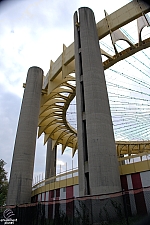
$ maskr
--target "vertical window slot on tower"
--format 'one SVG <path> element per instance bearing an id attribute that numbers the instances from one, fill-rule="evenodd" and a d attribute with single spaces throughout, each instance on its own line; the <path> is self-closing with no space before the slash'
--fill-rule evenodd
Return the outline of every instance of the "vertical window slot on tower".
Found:
<path id="1" fill-rule="evenodd" d="M 83 125 L 83 145 L 84 157 L 84 161 L 88 161 L 88 156 L 87 143 L 87 138 L 86 125 L 86 120 L 84 120 L 82 121 Z"/>
<path id="2" fill-rule="evenodd" d="M 78 47 L 81 48 L 80 33 L 80 29 L 78 27 Z"/>
<path id="3" fill-rule="evenodd" d="M 79 60 L 80 64 L 79 62 L 80 68 L 80 75 L 83 75 L 82 62 L 82 56 L 80 51 L 79 56 Z"/>
<path id="4" fill-rule="evenodd" d="M 90 195 L 90 187 L 89 176 L 89 172 L 87 172 L 86 174 L 85 172 L 86 185 L 86 194 L 89 195 Z"/>
<path id="5" fill-rule="evenodd" d="M 80 82 L 81 88 L 81 99 L 82 103 L 81 101 L 82 107 L 82 112 L 85 112 L 85 106 L 84 93 L 83 81 Z"/>

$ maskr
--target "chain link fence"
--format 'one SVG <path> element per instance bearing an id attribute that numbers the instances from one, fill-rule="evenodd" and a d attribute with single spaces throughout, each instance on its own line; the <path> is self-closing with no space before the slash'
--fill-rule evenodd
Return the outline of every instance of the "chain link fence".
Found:
<path id="1" fill-rule="evenodd" d="M 150 191 L 143 192 L 143 190 L 133 190 L 131 191 L 99 196 L 88 196 L 80 198 L 75 198 L 45 202 L 41 202 L 35 203 L 16 206 L 4 207 L 0 208 L 0 225 L 8 224 L 23 225 L 140 225 L 146 225 L 150 224 L 150 218 L 147 219 L 147 215 L 150 213 Z M 148 223 L 142 221 L 143 217 L 144 219 L 149 221 Z"/>

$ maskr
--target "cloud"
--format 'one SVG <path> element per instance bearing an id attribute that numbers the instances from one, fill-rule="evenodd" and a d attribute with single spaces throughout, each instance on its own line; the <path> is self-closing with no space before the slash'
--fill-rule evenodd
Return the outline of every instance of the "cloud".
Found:
<path id="1" fill-rule="evenodd" d="M 57 167 L 59 165 L 64 166 L 65 164 L 63 161 L 58 159 L 56 165 L 57 163 Z"/>
<path id="2" fill-rule="evenodd" d="M 0 122 L 1 126 L 0 133 L 0 148 L 1 158 L 7 163 L 5 167 L 6 171 L 9 172 L 12 158 L 14 145 L 16 132 L 17 128 L 17 123 L 19 116 L 20 107 L 21 103 L 21 99 L 16 95 L 15 95 L 10 92 L 5 90 L 1 84 L 0 85 Z"/>

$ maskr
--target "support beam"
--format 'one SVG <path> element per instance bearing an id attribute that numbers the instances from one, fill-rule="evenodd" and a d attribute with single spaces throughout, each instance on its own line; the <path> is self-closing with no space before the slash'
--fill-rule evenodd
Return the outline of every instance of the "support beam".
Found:
<path id="1" fill-rule="evenodd" d="M 49 139 L 47 143 L 47 149 L 46 162 L 45 175 L 45 179 L 47 179 L 51 177 L 56 176 L 56 162 L 57 150 L 57 146 L 54 147 L 54 149 L 52 149 L 52 139 Z"/>
<path id="2" fill-rule="evenodd" d="M 15 143 L 12 163 L 11 170 L 7 200 L 7 205 L 14 205 L 19 204 L 30 203 L 31 199 L 32 183 L 34 163 L 35 151 L 38 120 L 40 105 L 41 92 L 42 88 L 43 76 L 43 69 L 36 67 L 31 67 L 28 71 L 26 83 L 22 104 L 18 126 Z"/>
<path id="3" fill-rule="evenodd" d="M 79 15 L 80 21 L 78 21 L 77 11 L 74 15 L 75 49 L 75 60 L 76 82 L 77 115 L 77 125 L 78 147 L 79 175 L 79 196 L 90 195 L 96 195 L 116 192 L 121 190 L 118 166 L 112 122 L 105 79 L 98 38 L 94 15 L 90 8 L 79 8 Z"/>

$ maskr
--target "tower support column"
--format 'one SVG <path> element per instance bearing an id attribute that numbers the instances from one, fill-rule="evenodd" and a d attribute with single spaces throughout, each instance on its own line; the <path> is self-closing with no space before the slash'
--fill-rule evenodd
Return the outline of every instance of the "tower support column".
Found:
<path id="1" fill-rule="evenodd" d="M 51 177 L 56 176 L 56 161 L 57 151 L 57 147 L 56 145 L 52 151 L 52 139 L 49 139 L 47 143 L 47 147 L 46 162 L 45 177 L 45 179 L 47 179 Z"/>
<path id="2" fill-rule="evenodd" d="M 79 196 L 90 195 L 96 195 L 117 192 L 121 190 L 119 173 L 113 129 L 109 104 L 107 91 L 99 43 L 95 20 L 94 15 L 91 9 L 83 7 L 79 9 L 79 21 L 77 12 L 75 12 L 74 16 L 75 56 L 76 86 L 77 112 L 77 124 L 78 146 L 79 188 Z"/>
<path id="3" fill-rule="evenodd" d="M 11 171 L 7 199 L 7 205 L 13 205 L 26 203 L 30 203 L 31 201 L 32 182 L 33 176 L 34 160 L 35 154 L 36 138 L 37 132 L 38 120 L 40 105 L 41 92 L 42 88 L 43 76 L 43 69 L 36 67 L 31 67 L 28 71 L 26 83 L 20 114 L 14 149 Z"/>

